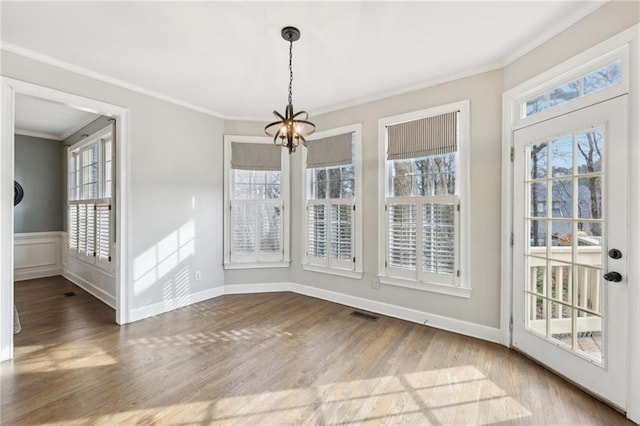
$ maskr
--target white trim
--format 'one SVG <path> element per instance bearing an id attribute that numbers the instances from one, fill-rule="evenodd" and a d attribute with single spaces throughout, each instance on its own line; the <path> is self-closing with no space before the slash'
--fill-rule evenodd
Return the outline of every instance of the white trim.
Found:
<path id="1" fill-rule="evenodd" d="M 291 282 L 280 282 L 278 283 L 224 285 L 224 294 L 248 294 L 270 292 L 283 292 L 287 291 L 328 301 L 416 323 L 491 342 L 500 343 L 500 329 L 451 318 L 377 301 Z"/>
<path id="2" fill-rule="evenodd" d="M 302 263 L 302 269 L 306 271 L 314 272 L 332 275 L 339 276 L 352 279 L 362 279 L 363 273 L 362 271 L 342 269 L 310 264 L 306 264 Z"/>
<path id="3" fill-rule="evenodd" d="M 586 2 L 582 7 L 573 13 L 565 17 L 565 18 L 549 27 L 543 32 L 539 34 L 513 52 L 506 56 L 502 61 L 503 68 L 519 59 L 557 35 L 561 33 L 573 25 L 609 2 L 609 0 L 596 0 L 594 1 Z"/>
<path id="4" fill-rule="evenodd" d="M 353 223 L 355 236 L 352 240 L 353 247 L 352 254 L 356 259 L 352 270 L 335 267 L 310 264 L 307 253 L 308 221 L 307 203 L 308 205 L 307 192 L 308 188 L 307 181 L 307 152 L 305 148 L 300 156 L 301 166 L 301 198 L 300 202 L 302 231 L 300 236 L 303 254 L 301 263 L 303 270 L 361 279 L 363 270 L 363 251 L 362 247 L 363 235 L 363 210 L 362 205 L 363 193 L 362 127 L 361 122 L 315 133 L 309 143 L 315 140 L 348 133 L 353 133 L 355 150 L 352 154 L 355 159 L 352 163 L 354 168 L 354 188 L 355 196 L 352 203 L 355 207 L 355 211 Z M 348 202 L 350 199 L 335 199 L 341 202 Z M 330 198 L 325 199 L 330 204 Z"/>
<path id="5" fill-rule="evenodd" d="M 386 303 L 344 294 L 299 284 L 291 283 L 290 288 L 293 292 L 369 311 L 420 324 L 484 340 L 491 342 L 498 343 L 500 339 L 500 333 L 498 329 L 465 321 L 442 316 Z"/>
<path id="6" fill-rule="evenodd" d="M 128 221 L 131 216 L 129 199 L 130 193 L 129 177 L 131 173 L 129 160 L 130 150 L 130 133 L 129 110 L 118 106 L 6 77 L 1 77 L 0 93 L 2 97 L 2 139 L 0 149 L 0 206 L 0 297 L 0 356 L 0 360 L 10 359 L 13 355 L 13 285 L 14 277 L 13 264 L 14 260 L 13 243 L 13 196 L 12 183 L 14 176 L 14 146 L 15 94 L 19 93 L 62 103 L 74 108 L 116 118 L 118 122 L 116 173 L 118 184 L 116 188 L 117 243 L 115 249 L 117 254 L 116 267 L 116 323 L 121 324 L 129 322 L 129 304 L 132 296 L 130 285 L 133 267 L 128 260 L 131 236 L 128 230 Z"/>
<path id="7" fill-rule="evenodd" d="M 281 261 L 269 262 L 231 262 L 231 218 L 230 211 L 231 201 L 230 196 L 231 190 L 231 142 L 273 144 L 272 138 L 261 136 L 224 135 L 223 141 L 224 145 L 223 154 L 223 195 L 224 201 L 223 214 L 224 256 L 223 265 L 224 269 L 242 269 L 290 267 L 290 224 L 291 218 L 290 159 L 286 149 L 281 149 L 281 192 L 280 199 L 283 205 L 282 224 L 282 246 L 283 252 Z"/>
<path id="8" fill-rule="evenodd" d="M 377 276 L 380 284 L 409 288 L 416 290 L 436 293 L 465 298 L 470 298 L 472 293 L 471 288 L 450 286 L 434 283 L 422 282 L 411 279 L 405 279 L 393 277 L 381 276 Z"/>
<path id="9" fill-rule="evenodd" d="M 63 233 L 58 231 L 50 232 L 14 233 L 14 282 L 60 275 L 62 272 L 62 253 Z M 47 246 L 53 246 L 54 253 L 52 258 L 49 257 L 43 258 L 41 252 L 39 256 L 37 248 L 43 248 Z M 19 256 L 19 247 L 35 245 L 36 249 L 30 249 L 23 256 Z"/>
<path id="10" fill-rule="evenodd" d="M 631 421 L 640 424 L 640 263 L 636 261 L 628 262 L 629 283 L 633 283 L 629 289 L 629 353 L 628 357 L 629 373 L 629 387 L 627 397 L 627 416 Z M 636 33 L 630 43 L 630 55 L 629 68 L 631 77 L 629 96 L 629 139 L 630 143 L 629 160 L 633 166 L 629 168 L 629 194 L 640 194 L 640 144 L 640 94 L 640 62 L 640 24 L 631 29 Z M 640 255 L 640 197 L 632 195 L 629 199 L 629 228 L 630 232 L 629 245 L 630 259 L 637 259 Z"/>
<path id="11" fill-rule="evenodd" d="M 457 179 L 457 196 L 460 202 L 459 223 L 459 255 L 457 267 L 460 272 L 460 277 L 456 279 L 457 287 L 452 288 L 472 290 L 470 267 L 470 220 L 471 216 L 470 203 L 471 198 L 470 189 L 470 147 L 471 143 L 470 122 L 470 100 L 464 100 L 426 109 L 378 119 L 378 211 L 382 213 L 378 217 L 378 277 L 388 277 L 387 284 L 402 285 L 408 280 L 394 280 L 389 277 L 385 266 L 386 258 L 387 236 L 385 207 L 387 200 L 387 194 L 388 170 L 386 162 L 387 136 L 386 127 L 391 124 L 415 120 L 438 115 L 454 111 L 459 111 L 459 133 Z M 419 286 L 421 290 L 430 291 L 424 286 Z M 414 279 L 414 283 L 420 285 L 418 281 Z M 416 288 L 412 284 L 409 288 Z M 464 292 L 455 292 L 459 294 Z"/>
<path id="12" fill-rule="evenodd" d="M 517 101 L 523 94 L 544 86 L 548 82 L 579 67 L 629 44 L 629 66 L 627 70 L 629 77 L 630 114 L 629 124 L 630 130 L 629 141 L 636 141 L 640 139 L 640 82 L 638 76 L 640 72 L 640 23 L 559 64 L 539 75 L 503 93 L 502 146 L 502 204 L 501 257 L 501 343 L 507 346 L 511 346 L 511 335 L 509 327 L 512 305 L 512 252 L 510 244 L 510 237 L 513 227 L 513 165 L 510 160 L 510 155 L 517 116 Z M 627 418 L 640 424 L 640 305 L 640 264 L 636 262 L 629 262 L 629 353 L 627 357 L 629 364 L 629 374 L 627 398 Z M 630 197 L 629 228 L 631 234 L 628 259 L 637 259 L 640 254 L 640 198 Z M 629 194 L 640 192 L 640 172 L 637 167 L 630 167 Z M 634 143 L 630 143 L 630 160 L 640 164 L 640 147 Z"/>
<path id="13" fill-rule="evenodd" d="M 115 309 L 116 304 L 116 300 L 114 296 L 110 294 L 84 279 L 76 274 L 65 268 L 62 272 L 61 275 L 98 299 L 110 307 Z"/>
<path id="14" fill-rule="evenodd" d="M 77 74 L 143 94 L 151 97 L 218 118 L 225 118 L 222 114 L 178 99 L 116 78 L 64 61 L 27 49 L 3 41 L 0 45 L 1 50 L 18 55 Z"/>
<path id="15" fill-rule="evenodd" d="M 219 286 L 214 288 L 201 291 L 196 293 L 192 293 L 184 296 L 170 299 L 150 305 L 132 309 L 130 317 L 130 322 L 134 322 L 165 313 L 180 308 L 224 295 L 224 286 Z"/>
<path id="16" fill-rule="evenodd" d="M 273 268 L 288 268 L 290 265 L 290 261 L 284 261 L 282 262 L 248 262 L 244 263 L 240 262 L 224 262 L 223 266 L 225 270 L 242 269 L 250 269 Z"/>
<path id="17" fill-rule="evenodd" d="M 238 284 L 224 285 L 224 295 L 241 294 L 254 294 L 258 293 L 281 292 L 289 292 L 293 283 L 281 282 L 274 283 L 266 283 L 244 284 Z"/>
<path id="18" fill-rule="evenodd" d="M 63 139 L 56 135 L 48 133 L 31 131 L 17 128 L 15 128 L 14 133 L 18 135 L 43 139 L 58 141 L 62 141 Z"/>

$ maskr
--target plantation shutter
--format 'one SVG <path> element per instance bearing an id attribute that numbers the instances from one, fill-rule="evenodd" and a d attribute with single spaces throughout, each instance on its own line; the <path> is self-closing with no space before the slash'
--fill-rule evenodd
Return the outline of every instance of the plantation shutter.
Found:
<path id="1" fill-rule="evenodd" d="M 350 164 L 352 163 L 352 147 L 353 133 L 349 133 L 318 139 L 310 141 L 307 150 L 307 168 L 312 168 L 327 167 Z"/>
<path id="2" fill-rule="evenodd" d="M 98 261 L 105 262 L 111 262 L 111 256 L 110 232 L 111 226 L 111 204 L 97 204 L 95 212 L 96 220 L 96 257 Z"/>
<path id="3" fill-rule="evenodd" d="M 261 205 L 258 210 L 259 212 L 258 218 L 260 225 L 260 254 L 273 254 L 282 252 L 280 244 L 282 236 L 281 234 L 282 224 L 281 209 L 280 205 Z"/>
<path id="4" fill-rule="evenodd" d="M 433 203 L 427 203 L 423 205 L 422 213 L 423 241 L 423 262 L 422 269 L 424 272 L 453 274 L 455 266 L 455 245 L 456 239 L 455 204 Z"/>
<path id="5" fill-rule="evenodd" d="M 231 168 L 243 170 L 258 170 L 281 171 L 282 148 L 278 145 L 268 144 L 244 143 L 231 142 L 231 149 L 232 153 L 231 162 Z"/>
<path id="6" fill-rule="evenodd" d="M 323 204 L 313 204 L 308 206 L 308 233 L 307 237 L 308 245 L 308 253 L 309 257 L 322 258 L 327 258 L 327 242 L 326 213 L 326 206 Z"/>
<path id="7" fill-rule="evenodd" d="M 249 204 L 234 204 L 232 207 L 232 231 L 231 256 L 253 256 L 255 252 L 256 220 L 256 209 L 255 205 Z"/>
<path id="8" fill-rule="evenodd" d="M 388 205 L 387 213 L 388 233 L 388 247 L 387 251 L 388 266 L 403 269 L 415 270 L 416 264 L 416 204 L 400 204 L 393 203 Z"/>
<path id="9" fill-rule="evenodd" d="M 387 160 L 393 160 L 424 157 L 449 153 L 457 151 L 457 123 L 458 111 L 444 114 L 387 126 L 388 141 L 387 154 Z"/>
<path id="10" fill-rule="evenodd" d="M 68 216 L 68 230 L 67 234 L 68 242 L 67 240 L 69 251 L 78 251 L 78 204 L 69 204 L 67 218 Z"/>
<path id="11" fill-rule="evenodd" d="M 335 204 L 331 206 L 331 255 L 332 259 L 351 261 L 352 255 L 352 205 L 342 204 Z"/>

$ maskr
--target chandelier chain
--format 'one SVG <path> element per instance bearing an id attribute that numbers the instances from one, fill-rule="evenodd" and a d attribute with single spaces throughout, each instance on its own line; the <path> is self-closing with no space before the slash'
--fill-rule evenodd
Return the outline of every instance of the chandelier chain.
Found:
<path id="1" fill-rule="evenodd" d="M 292 50 L 293 42 L 294 41 L 290 40 L 289 57 L 289 63 L 290 79 L 289 83 L 288 102 L 290 104 L 292 104 L 292 84 L 293 80 L 292 59 Z"/>

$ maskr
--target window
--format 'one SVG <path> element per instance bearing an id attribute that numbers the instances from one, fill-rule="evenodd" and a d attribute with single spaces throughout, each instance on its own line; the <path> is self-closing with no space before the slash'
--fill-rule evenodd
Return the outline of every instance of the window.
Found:
<path id="1" fill-rule="evenodd" d="M 362 277 L 361 247 L 361 184 L 359 159 L 361 126 L 359 124 L 317 133 L 303 152 L 303 218 L 304 228 L 302 246 L 306 248 L 303 263 L 303 269 L 357 278 Z"/>
<path id="2" fill-rule="evenodd" d="M 225 136 L 225 179 L 227 183 L 225 190 L 225 268 L 278 267 L 287 267 L 289 262 L 288 231 L 289 223 L 288 216 L 289 180 L 288 153 L 278 145 L 271 144 L 270 138 L 233 136 Z"/>
<path id="3" fill-rule="evenodd" d="M 380 200 L 382 213 L 380 217 L 380 283 L 396 285 L 466 297 L 470 296 L 467 261 L 468 237 L 467 223 L 468 199 L 468 142 L 469 102 L 465 101 L 427 110 L 386 118 L 379 121 L 380 137 Z"/>
<path id="4" fill-rule="evenodd" d="M 527 100 L 524 104 L 524 116 L 527 117 L 545 110 L 571 101 L 580 97 L 589 95 L 619 84 L 622 82 L 622 61 L 618 60 L 614 62 L 594 71 L 588 73 L 574 80 L 568 81 L 541 94 Z"/>
<path id="5" fill-rule="evenodd" d="M 527 82 L 527 89 L 520 85 L 518 95 L 512 98 L 513 106 L 515 113 L 511 120 L 514 128 L 521 128 L 560 115 L 564 114 L 610 99 L 628 92 L 630 68 L 628 44 L 611 51 L 606 51 L 602 49 L 598 55 L 586 57 L 585 53 L 562 64 L 563 72 L 549 71 Z"/>
<path id="6" fill-rule="evenodd" d="M 113 127 L 109 126 L 68 148 L 68 244 L 69 252 L 81 260 L 106 268 L 111 268 L 112 215 L 113 157 Z"/>

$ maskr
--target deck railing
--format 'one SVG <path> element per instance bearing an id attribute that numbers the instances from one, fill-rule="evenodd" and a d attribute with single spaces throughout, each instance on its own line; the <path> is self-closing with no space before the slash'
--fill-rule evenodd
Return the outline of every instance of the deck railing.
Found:
<path id="1" fill-rule="evenodd" d="M 576 323 L 575 333 L 598 332 L 602 330 L 601 307 L 602 246 L 577 246 L 576 259 L 572 259 L 572 247 L 551 247 L 548 254 L 546 247 L 531 248 L 528 258 L 530 291 L 542 295 L 540 302 L 529 303 L 529 317 L 528 326 L 541 333 L 546 335 L 548 318 L 550 336 L 572 333 L 572 319 L 575 307 Z"/>

